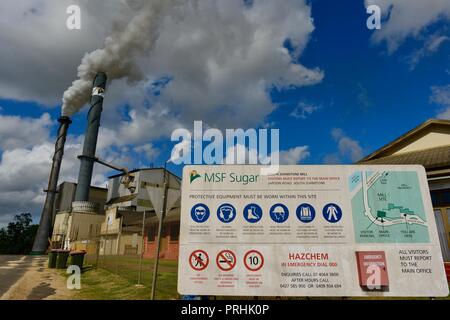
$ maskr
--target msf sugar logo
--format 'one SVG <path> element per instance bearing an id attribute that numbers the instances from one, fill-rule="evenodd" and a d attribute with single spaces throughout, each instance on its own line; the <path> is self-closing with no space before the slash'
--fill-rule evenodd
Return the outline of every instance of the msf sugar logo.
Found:
<path id="1" fill-rule="evenodd" d="M 68 5 L 66 12 L 68 15 L 68 17 L 66 21 L 66 26 L 68 30 L 80 30 L 81 28 L 81 10 L 79 6 L 77 5 L 70 5 L 69 7 Z"/>
<path id="2" fill-rule="evenodd" d="M 191 172 L 190 170 L 190 183 L 191 183 L 195 180 L 199 178 L 201 178 L 201 176 L 196 170 L 192 170 Z"/>

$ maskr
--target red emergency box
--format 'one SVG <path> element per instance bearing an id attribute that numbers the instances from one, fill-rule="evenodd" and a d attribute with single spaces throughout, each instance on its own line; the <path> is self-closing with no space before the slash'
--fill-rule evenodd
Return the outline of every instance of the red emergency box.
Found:
<path id="1" fill-rule="evenodd" d="M 389 283 L 387 267 L 386 256 L 384 251 L 357 251 L 356 254 L 357 264 L 359 279 L 359 283 L 363 290 L 370 291 L 389 291 Z"/>

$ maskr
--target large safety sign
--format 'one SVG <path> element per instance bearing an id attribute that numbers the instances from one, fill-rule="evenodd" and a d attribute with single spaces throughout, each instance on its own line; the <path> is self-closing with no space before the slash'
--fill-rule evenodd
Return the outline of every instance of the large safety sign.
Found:
<path id="1" fill-rule="evenodd" d="M 279 171 L 265 176 L 259 165 L 222 165 L 218 166 L 185 166 L 183 172 L 179 266 L 178 288 L 180 294 L 191 295 L 280 296 L 448 296 L 448 287 L 425 170 L 422 166 L 360 166 L 356 165 L 322 166 L 280 166 Z M 189 179 L 194 172 L 196 179 Z"/>

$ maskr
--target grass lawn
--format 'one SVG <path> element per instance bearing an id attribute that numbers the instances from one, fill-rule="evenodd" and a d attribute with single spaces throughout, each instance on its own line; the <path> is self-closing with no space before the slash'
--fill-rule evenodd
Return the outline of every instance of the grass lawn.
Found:
<path id="1" fill-rule="evenodd" d="M 143 259 L 142 264 L 141 282 L 142 287 L 137 287 L 139 276 L 139 258 L 127 256 L 106 256 L 99 258 L 98 265 L 98 269 L 86 264 L 83 270 L 81 280 L 81 290 L 77 291 L 75 299 L 104 300 L 117 300 L 121 299 L 132 300 L 141 300 L 150 299 L 153 274 L 154 259 Z M 159 264 L 156 294 L 156 300 L 178 299 L 177 286 L 177 261 L 165 260 L 160 260 Z"/>

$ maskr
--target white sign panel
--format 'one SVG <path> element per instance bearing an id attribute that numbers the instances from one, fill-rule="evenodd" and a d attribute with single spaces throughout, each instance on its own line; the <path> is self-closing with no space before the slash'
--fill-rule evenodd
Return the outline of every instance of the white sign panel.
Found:
<path id="1" fill-rule="evenodd" d="M 222 165 L 218 166 L 184 166 L 183 175 L 178 290 L 182 295 L 281 296 L 448 296 L 448 288 L 425 171 L 422 166 L 282 166 L 276 175 L 260 175 L 261 165 Z"/>

